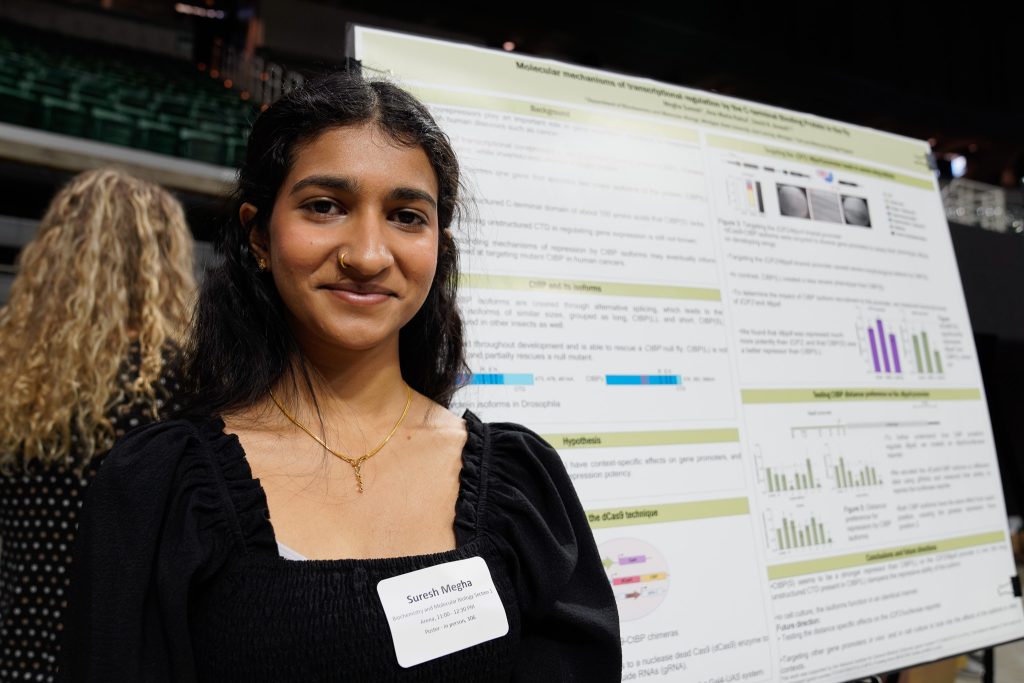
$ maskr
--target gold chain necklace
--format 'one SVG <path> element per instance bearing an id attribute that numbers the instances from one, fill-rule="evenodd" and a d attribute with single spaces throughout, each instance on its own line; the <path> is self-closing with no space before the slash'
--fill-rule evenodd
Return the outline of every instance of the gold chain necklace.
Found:
<path id="1" fill-rule="evenodd" d="M 271 390 L 270 395 L 275 404 L 285 417 L 316 441 L 326 450 L 345 462 L 353 468 L 356 479 L 358 492 L 363 494 L 364 488 L 361 470 L 361 466 L 380 451 L 389 441 L 396 432 L 406 417 L 410 408 L 412 400 L 412 388 L 407 384 L 407 399 L 401 416 L 387 435 L 378 445 L 357 458 L 341 453 L 329 447 L 326 442 L 311 431 L 286 410 Z"/>

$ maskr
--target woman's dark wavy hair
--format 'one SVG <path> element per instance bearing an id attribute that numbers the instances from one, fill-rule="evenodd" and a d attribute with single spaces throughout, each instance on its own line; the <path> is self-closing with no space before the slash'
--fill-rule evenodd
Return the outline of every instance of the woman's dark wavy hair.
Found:
<path id="1" fill-rule="evenodd" d="M 189 383 L 188 414 L 210 415 L 247 407 L 265 398 L 268 391 L 281 377 L 299 367 L 306 384 L 311 388 L 309 370 L 289 326 L 284 305 L 269 274 L 259 272 L 249 246 L 250 225 L 242 225 L 237 211 L 246 201 L 257 208 L 254 220 L 259 230 L 267 230 L 275 199 L 299 149 L 328 130 L 370 123 L 397 145 L 423 148 L 437 177 L 439 233 L 437 271 L 424 305 L 400 332 L 400 364 L 403 377 L 412 388 L 448 407 L 460 374 L 466 372 L 463 344 L 463 325 L 457 306 L 458 251 L 448 229 L 463 214 L 458 161 L 448 139 L 423 104 L 402 89 L 386 81 L 365 79 L 354 70 L 325 75 L 283 96 L 255 119 L 232 201 L 232 212 L 218 240 L 223 262 L 206 272 L 193 318 L 193 326 L 185 350 L 185 374 Z"/>

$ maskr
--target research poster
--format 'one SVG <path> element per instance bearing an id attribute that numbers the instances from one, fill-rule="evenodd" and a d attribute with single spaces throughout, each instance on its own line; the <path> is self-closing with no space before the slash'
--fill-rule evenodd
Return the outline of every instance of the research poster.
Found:
<path id="1" fill-rule="evenodd" d="M 783 109 L 537 58 L 355 27 L 350 44 L 367 73 L 392 78 L 425 100 L 460 154 L 477 219 L 458 233 L 464 253 L 462 300 L 472 373 L 456 401 L 485 419 L 522 422 L 557 447 L 587 512 L 621 616 L 625 681 L 762 682 L 845 681 L 1024 637 L 1024 610 L 1014 588 L 1015 571 L 984 389 L 949 232 L 926 143 Z"/>

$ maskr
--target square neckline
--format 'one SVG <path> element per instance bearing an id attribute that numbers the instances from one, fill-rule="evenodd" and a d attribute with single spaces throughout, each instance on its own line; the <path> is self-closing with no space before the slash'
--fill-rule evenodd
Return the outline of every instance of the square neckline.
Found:
<path id="1" fill-rule="evenodd" d="M 260 479 L 254 476 L 245 451 L 236 433 L 228 432 L 222 415 L 213 416 L 215 430 L 235 452 L 246 479 L 258 492 L 264 512 L 262 524 L 268 532 L 273 545 L 273 553 L 260 553 L 250 546 L 249 540 L 242 532 L 242 539 L 248 561 L 266 564 L 306 569 L 350 567 L 382 568 L 403 565 L 427 566 L 472 555 L 482 538 L 479 521 L 485 497 L 487 464 L 486 457 L 488 442 L 486 427 L 474 413 L 466 409 L 461 417 L 466 433 L 466 439 L 460 454 L 459 486 L 452 525 L 455 536 L 455 547 L 440 551 L 410 555 L 358 558 L 318 558 L 295 560 L 282 557 L 276 549 L 279 543 L 276 530 L 270 517 L 269 503 Z M 471 524 L 472 530 L 466 538 L 460 539 L 460 520 Z M 468 499 L 474 488 L 477 494 L 476 505 Z M 479 463 L 469 462 L 474 457 Z M 225 492 L 230 501 L 230 493 Z"/>

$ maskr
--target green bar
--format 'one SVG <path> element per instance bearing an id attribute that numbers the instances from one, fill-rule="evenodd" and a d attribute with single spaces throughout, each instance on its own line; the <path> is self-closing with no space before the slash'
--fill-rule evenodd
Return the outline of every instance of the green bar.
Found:
<path id="1" fill-rule="evenodd" d="M 701 444 L 739 442 L 738 429 L 707 429 L 702 430 L 669 431 L 555 434 L 541 435 L 547 442 L 558 449 L 581 448 L 596 448 Z"/>
<path id="2" fill-rule="evenodd" d="M 747 498 L 732 498 L 689 502 L 660 504 L 640 507 L 599 509 L 587 511 L 588 522 L 593 529 L 695 520 L 744 515 L 749 514 L 749 502 Z"/>
<path id="3" fill-rule="evenodd" d="M 820 542 L 818 534 L 817 525 L 814 517 L 811 518 L 811 523 L 810 527 L 812 532 L 813 537 L 814 545 L 820 544 Z"/>
<path id="4" fill-rule="evenodd" d="M 922 364 L 920 348 L 918 337 L 917 335 L 913 335 L 913 341 L 916 361 L 917 369 L 917 373 L 923 373 L 923 369 Z"/>
<path id="5" fill-rule="evenodd" d="M 768 482 L 769 493 L 774 492 L 774 488 L 772 478 L 772 473 L 770 468 L 766 468 L 766 475 Z"/>
<path id="6" fill-rule="evenodd" d="M 786 548 L 788 549 L 792 547 L 792 544 L 790 538 L 790 533 L 789 526 L 787 521 L 784 517 L 782 521 L 785 536 L 786 544 Z"/>
<path id="7" fill-rule="evenodd" d="M 923 350 L 925 359 L 927 366 L 927 370 L 929 374 L 933 372 L 933 368 L 932 364 L 931 353 L 929 349 L 929 344 L 927 334 L 926 332 L 922 332 L 921 334 L 923 345 Z"/>
<path id="8" fill-rule="evenodd" d="M 782 479 L 781 479 L 779 474 L 776 473 L 774 476 L 775 478 L 775 490 L 777 491 L 781 491 L 783 487 L 782 486 Z"/>
<path id="9" fill-rule="evenodd" d="M 796 548 L 797 536 L 797 532 L 795 524 L 792 520 L 787 520 L 790 528 L 790 534 L 793 540 L 793 544 Z"/>
<path id="10" fill-rule="evenodd" d="M 819 522 L 818 525 L 819 532 L 820 534 L 820 538 L 822 539 L 822 543 L 825 543 L 825 535 L 823 527 L 823 524 Z"/>
<path id="11" fill-rule="evenodd" d="M 981 400 L 980 389 L 972 388 L 950 389 L 876 389 L 854 388 L 835 388 L 833 389 L 746 389 L 741 391 L 742 403 L 749 404 L 815 403 L 863 401 Z"/>
<path id="12" fill-rule="evenodd" d="M 782 481 L 782 490 L 787 492 L 788 488 L 787 479 L 784 475 L 781 481 Z"/>
<path id="13" fill-rule="evenodd" d="M 594 281 L 550 279 L 552 278 L 473 274 L 465 273 L 460 276 L 460 284 L 465 287 L 483 289 L 494 289 L 516 291 L 553 292 L 560 294 L 573 294 L 659 298 L 686 300 L 721 301 L 721 293 L 718 289 Z"/>
<path id="14" fill-rule="evenodd" d="M 941 358 L 940 354 L 937 349 L 934 353 L 937 370 L 938 373 L 943 373 Z"/>
<path id="15" fill-rule="evenodd" d="M 871 467 L 870 470 L 871 484 L 873 485 L 877 485 L 878 483 L 877 477 L 876 475 L 876 471 L 874 467 Z"/>
<path id="16" fill-rule="evenodd" d="M 799 544 L 800 548 L 805 546 L 804 532 L 803 530 L 798 530 L 797 532 L 799 540 Z"/>
<path id="17" fill-rule="evenodd" d="M 834 571 L 854 567 L 896 560 L 928 554 L 946 552 L 965 548 L 998 543 L 1006 543 L 1006 534 L 1002 531 L 951 538 L 927 543 L 889 548 L 876 551 L 862 552 L 778 565 L 768 566 L 768 579 L 774 580 L 827 571 Z"/>
<path id="18" fill-rule="evenodd" d="M 779 550 L 784 550 L 782 531 L 780 529 L 776 529 L 777 538 L 778 546 Z"/>
<path id="19" fill-rule="evenodd" d="M 845 467 L 843 458 L 841 456 L 839 459 L 839 466 L 842 476 L 843 488 L 847 488 L 851 485 L 847 477 L 847 471 Z"/>
<path id="20" fill-rule="evenodd" d="M 839 466 L 834 466 L 835 472 L 836 483 L 838 488 L 843 488 L 841 478 L 841 472 Z"/>
<path id="21" fill-rule="evenodd" d="M 815 484 L 814 483 L 813 472 L 810 459 L 806 459 L 807 469 L 807 475 L 810 488 L 814 488 Z"/>
<path id="22" fill-rule="evenodd" d="M 851 470 L 846 472 L 847 482 L 848 482 L 850 487 L 855 487 L 857 486 L 856 482 L 854 482 Z"/>

